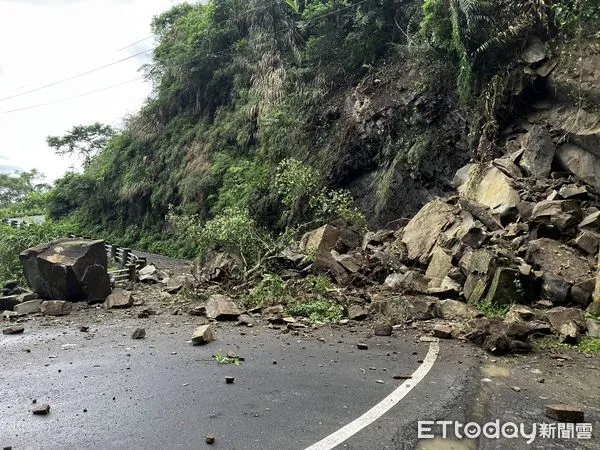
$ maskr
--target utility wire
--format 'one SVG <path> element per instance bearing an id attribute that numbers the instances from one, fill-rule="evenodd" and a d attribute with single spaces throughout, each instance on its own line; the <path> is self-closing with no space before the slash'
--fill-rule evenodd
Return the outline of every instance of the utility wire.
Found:
<path id="1" fill-rule="evenodd" d="M 153 50 L 152 48 L 136 54 L 77 75 L 34 89 L 10 97 L 0 98 L 1 101 L 27 94 L 74 79 L 81 77 L 88 74 L 111 66 L 135 57 Z M 27 107 L 5 111 L 0 114 L 10 113 L 39 107 L 69 100 L 109 89 L 138 80 L 143 77 L 136 77 L 138 78 L 121 83 L 96 90 L 54 101 Z M 370 0 L 362 0 L 355 3 L 315 17 L 303 23 L 311 23 L 320 19 L 365 3 Z M 200 55 L 191 58 L 184 62 L 188 63 L 209 56 L 218 56 L 234 49 L 238 44 L 234 44 L 222 50 L 204 55 Z M 278 30 L 274 31 L 274 35 L 292 29 L 292 25 Z M 279 2 L 273 2 L 272 5 Z"/>
<path id="2" fill-rule="evenodd" d="M 6 97 L 0 98 L 0 102 L 32 93 L 70 81 L 113 66 L 154 50 L 151 48 L 118 60 L 69 77 L 62 79 L 22 92 L 11 95 Z M 256 10 L 269 7 L 281 2 L 277 0 L 264 6 L 256 7 L 246 11 L 243 16 L 247 16 L 252 12 Z M 153 37 L 153 34 L 130 44 L 117 51 L 123 50 Z M 228 19 L 216 23 L 215 25 L 219 25 L 231 20 Z"/>
<path id="3" fill-rule="evenodd" d="M 21 96 L 54 86 L 61 84 L 68 81 L 76 79 L 100 70 L 107 68 L 136 57 L 149 52 L 154 49 L 147 49 L 149 50 L 142 51 L 135 54 L 110 63 L 95 68 L 70 77 L 66 78 L 32 89 L 26 91 L 21 93 L 2 98 L 0 98 L 0 102 Z"/>
<path id="4" fill-rule="evenodd" d="M 5 114 L 17 112 L 36 108 L 66 101 L 73 99 L 82 97 L 97 93 L 118 87 L 127 84 L 143 79 L 143 77 L 136 77 L 136 78 L 115 84 L 94 90 L 71 96 L 47 102 L 29 106 L 10 110 L 4 111 L 0 113 L 1 114 Z"/>

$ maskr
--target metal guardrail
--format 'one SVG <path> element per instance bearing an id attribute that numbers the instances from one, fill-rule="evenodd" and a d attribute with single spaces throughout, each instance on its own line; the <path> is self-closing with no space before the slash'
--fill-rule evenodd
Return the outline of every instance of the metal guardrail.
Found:
<path id="1" fill-rule="evenodd" d="M 114 276 L 116 284 L 123 283 L 130 281 L 135 281 L 140 270 L 147 265 L 147 259 L 144 257 L 139 257 L 133 254 L 131 248 L 125 248 L 112 244 L 105 244 L 105 248 L 109 264 L 112 263 L 116 263 L 118 268 L 107 271 Z M 90 237 L 80 236 L 73 234 L 69 234 L 68 237 L 71 238 L 92 239 Z"/>

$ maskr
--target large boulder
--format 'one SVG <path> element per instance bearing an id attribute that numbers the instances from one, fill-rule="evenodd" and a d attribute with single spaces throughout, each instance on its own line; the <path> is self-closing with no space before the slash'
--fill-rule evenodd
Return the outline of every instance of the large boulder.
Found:
<path id="1" fill-rule="evenodd" d="M 62 299 L 70 301 L 102 301 L 110 294 L 110 281 L 107 271 L 107 256 L 103 240 L 67 239 L 60 239 L 49 243 L 42 244 L 24 251 L 20 255 L 20 259 L 23 266 L 24 274 L 31 288 L 43 299 Z"/>
<path id="2" fill-rule="evenodd" d="M 429 259 L 430 254 L 441 232 L 447 228 L 454 220 L 454 207 L 445 203 L 440 200 L 435 200 L 426 204 L 411 220 L 404 229 L 402 237 L 402 242 L 406 245 L 408 252 L 408 258 L 412 260 L 419 260 L 425 264 Z"/>
<path id="3" fill-rule="evenodd" d="M 574 250 L 558 241 L 546 238 L 530 241 L 527 253 L 527 259 L 535 268 L 551 274 L 572 284 L 581 282 L 587 280 L 593 276 L 590 265 L 587 259 L 580 255 Z"/>
<path id="4" fill-rule="evenodd" d="M 476 182 L 476 174 L 472 174 L 472 180 L 464 184 L 458 189 L 461 194 L 469 197 L 495 211 L 502 212 L 514 207 L 520 202 L 520 198 L 519 193 L 512 183 L 510 178 L 497 168 L 492 166 L 485 170 L 479 182 Z"/>
<path id="5" fill-rule="evenodd" d="M 340 256 L 334 249 L 336 246 L 340 233 L 339 229 L 330 225 L 324 225 L 318 229 L 305 233 L 299 244 L 300 250 L 308 254 L 314 258 L 314 267 L 317 272 L 327 273 L 334 277 L 338 283 L 343 283 L 347 277 L 347 272 L 343 265 L 337 261 L 333 254 Z"/>
<path id="6" fill-rule="evenodd" d="M 545 200 L 536 204 L 533 210 L 531 219 L 536 222 L 554 226 L 560 231 L 564 231 L 577 225 L 583 217 L 579 202 L 572 200 L 565 200 L 559 201 Z"/>
<path id="7" fill-rule="evenodd" d="M 550 173 L 551 165 L 555 155 L 555 146 L 549 133 L 545 131 L 541 126 L 534 125 L 525 138 L 525 148 L 520 163 L 521 167 L 530 175 L 536 178 L 546 178 Z"/>
<path id="8" fill-rule="evenodd" d="M 206 303 L 206 314 L 207 318 L 219 321 L 236 320 L 240 314 L 240 312 L 237 306 L 232 299 L 227 296 L 219 294 L 213 294 Z"/>
<path id="9" fill-rule="evenodd" d="M 600 188 L 600 158 L 571 143 L 560 145 L 556 153 L 557 159 L 561 166 L 582 180 L 598 189 Z"/>

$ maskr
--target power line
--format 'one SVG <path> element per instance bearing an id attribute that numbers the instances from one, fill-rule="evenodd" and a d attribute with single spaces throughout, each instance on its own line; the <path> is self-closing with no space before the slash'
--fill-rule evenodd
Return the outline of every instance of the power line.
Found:
<path id="1" fill-rule="evenodd" d="M 117 50 L 117 52 L 119 52 L 126 49 L 131 47 L 135 45 L 145 41 L 153 37 L 155 35 L 150 35 L 143 38 L 125 46 Z"/>
<path id="2" fill-rule="evenodd" d="M 6 97 L 0 98 L 0 102 L 32 93 L 70 81 L 110 67 L 134 58 L 143 54 L 153 51 L 153 48 L 148 49 L 118 60 L 69 77 L 62 79 L 22 92 L 11 95 Z M 275 0 L 267 5 L 250 9 L 245 12 L 245 16 L 256 10 L 269 7 L 279 3 L 279 0 Z M 126 49 L 153 37 L 153 34 L 132 43 L 118 50 L 117 52 Z M 216 23 L 215 26 L 225 23 L 231 19 L 227 19 Z"/>
<path id="3" fill-rule="evenodd" d="M 133 58 L 142 54 L 152 51 L 154 49 L 148 49 L 117 61 L 104 65 L 83 73 L 70 77 L 18 94 L 0 99 L 2 101 L 40 90 L 75 79 Z M 74 96 L 54 101 L 28 107 L 5 111 L 0 114 L 10 113 L 52 104 L 95 93 L 135 81 L 143 77 L 136 77 L 138 78 L 97 90 Z M 370 0 L 360 0 L 358 2 L 312 18 L 304 23 L 307 24 L 342 11 L 355 7 L 361 4 L 365 3 Z M 207 56 L 217 56 L 232 50 L 237 47 L 237 43 L 222 50 L 204 55 L 199 55 L 191 58 L 184 62 L 189 63 Z M 286 31 L 291 30 L 293 26 L 288 26 L 273 32 L 276 34 Z M 277 1 L 266 6 L 266 8 L 279 2 Z M 260 9 L 255 7 L 253 10 Z"/>
<path id="4" fill-rule="evenodd" d="M 114 88 L 137 81 L 143 79 L 143 77 L 136 77 L 136 78 L 108 86 L 94 90 L 71 96 L 59 99 L 52 101 L 29 106 L 10 110 L 4 111 L 0 113 L 1 114 L 5 114 L 17 112 L 32 109 L 57 103 L 64 102 L 69 100 L 86 96 L 108 90 Z"/>
<path id="5" fill-rule="evenodd" d="M 21 96 L 54 86 L 61 84 L 65 82 L 73 80 L 103 69 L 107 68 L 136 57 L 149 52 L 154 49 L 147 49 L 149 50 L 142 51 L 135 54 L 110 63 L 100 66 L 82 73 L 47 84 L 37 88 L 31 89 L 21 93 L 2 98 L 0 98 L 0 102 Z"/>

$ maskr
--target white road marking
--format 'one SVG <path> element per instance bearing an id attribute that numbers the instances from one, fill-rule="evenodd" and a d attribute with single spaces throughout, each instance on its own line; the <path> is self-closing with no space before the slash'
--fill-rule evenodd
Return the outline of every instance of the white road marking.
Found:
<path id="1" fill-rule="evenodd" d="M 407 380 L 383 400 L 359 417 L 342 428 L 309 447 L 305 450 L 331 450 L 345 441 L 355 434 L 375 421 L 388 411 L 404 398 L 427 374 L 433 366 L 439 353 L 439 343 L 437 340 L 431 343 L 427 354 L 423 362 L 412 375 L 412 378 Z"/>

